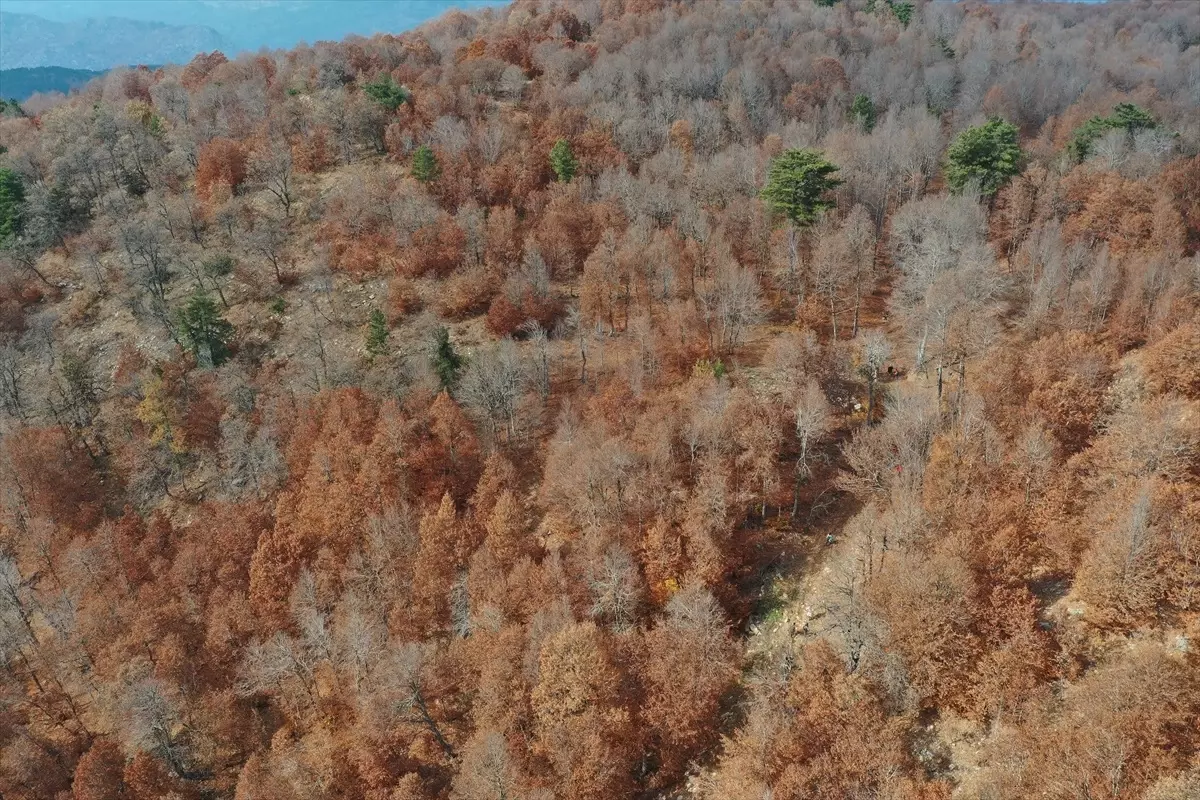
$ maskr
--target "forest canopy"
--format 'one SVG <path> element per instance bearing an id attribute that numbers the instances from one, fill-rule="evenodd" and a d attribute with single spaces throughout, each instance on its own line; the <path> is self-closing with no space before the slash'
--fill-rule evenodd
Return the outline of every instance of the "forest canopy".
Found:
<path id="1" fill-rule="evenodd" d="M 112 70 L 71 96 L 0 107 L 0 796 L 30 800 L 365 798 L 369 800 L 742 800 L 1018 798 L 1178 800 L 1200 796 L 1200 4 L 1179 2 L 1085 4 L 824 0 L 520 0 L 403 32 L 238 56 L 202 52 L 184 66 Z"/>

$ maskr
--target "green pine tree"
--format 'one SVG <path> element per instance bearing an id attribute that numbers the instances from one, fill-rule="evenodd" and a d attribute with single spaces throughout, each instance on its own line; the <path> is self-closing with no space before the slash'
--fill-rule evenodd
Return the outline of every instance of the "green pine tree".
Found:
<path id="1" fill-rule="evenodd" d="M 1073 132 L 1072 137 L 1067 147 L 1068 152 L 1072 159 L 1078 162 L 1086 160 L 1091 154 L 1096 141 L 1110 128 L 1107 118 L 1096 116 L 1088 120 Z"/>
<path id="2" fill-rule="evenodd" d="M 462 357 L 458 354 L 450 340 L 448 328 L 441 326 L 435 332 L 435 348 L 432 360 L 432 366 L 439 378 L 442 387 L 447 390 L 451 390 L 457 382 L 463 363 Z"/>
<path id="3" fill-rule="evenodd" d="M 559 182 L 569 183 L 578 170 L 579 164 L 568 141 L 564 139 L 558 139 L 551 150 L 550 157 L 552 167 Z"/>
<path id="4" fill-rule="evenodd" d="M 7 168 L 0 168 L 0 244 L 21 233 L 25 200 L 25 191 L 23 183 L 18 174 Z"/>
<path id="5" fill-rule="evenodd" d="M 202 366 L 219 366 L 229 357 L 229 345 L 232 340 L 234 328 L 222 315 L 216 303 L 205 294 L 195 294 L 178 314 L 178 322 L 181 341 L 193 354 Z"/>
<path id="6" fill-rule="evenodd" d="M 1021 168 L 1022 152 L 1018 142 L 1016 126 L 1001 119 L 994 117 L 985 124 L 967 129 L 956 138 L 947 151 L 945 173 L 947 182 L 955 192 L 961 192 L 970 181 L 978 182 L 981 193 L 986 196 L 994 195 L 1011 177 L 1019 173 Z"/>
<path id="7" fill-rule="evenodd" d="M 385 352 L 389 331 L 385 316 L 378 308 L 371 312 L 369 319 L 366 342 L 366 348 L 369 355 L 373 358 Z"/>
<path id="8" fill-rule="evenodd" d="M 824 198 L 826 193 L 840 185 L 842 181 L 832 176 L 840 169 L 826 160 L 821 152 L 808 149 L 795 149 L 786 151 L 771 163 L 766 183 L 760 195 L 773 210 L 783 214 L 797 227 L 811 225 L 823 211 L 833 206 L 833 202 Z"/>
<path id="9" fill-rule="evenodd" d="M 1130 135 L 1142 130 L 1158 128 L 1158 123 L 1150 113 L 1132 103 L 1121 103 L 1114 107 L 1113 113 L 1106 117 L 1094 116 L 1074 131 L 1071 140 L 1068 144 L 1068 154 L 1076 161 L 1081 162 L 1090 157 L 1096 143 L 1107 131 L 1123 129 Z"/>
<path id="10" fill-rule="evenodd" d="M 858 94 L 854 99 L 851 108 L 851 114 L 860 126 L 864 132 L 868 133 L 872 131 L 876 123 L 877 117 L 877 112 L 874 104 L 870 97 L 864 94 Z"/>
<path id="11" fill-rule="evenodd" d="M 364 85 L 363 90 L 366 95 L 376 102 L 388 109 L 393 111 L 403 104 L 411 101 L 411 93 L 405 88 L 395 83 L 390 75 L 386 75 L 378 80 Z"/>
<path id="12" fill-rule="evenodd" d="M 413 155 L 411 168 L 413 177 L 424 183 L 429 183 L 437 179 L 440 175 L 441 170 L 435 154 L 429 146 L 423 145 L 416 149 Z"/>
<path id="13" fill-rule="evenodd" d="M 1114 127 L 1121 127 L 1132 133 L 1144 129 L 1154 129 L 1159 125 L 1150 113 L 1134 104 L 1128 103 L 1120 103 L 1114 107 L 1114 111 L 1109 117 Z"/>
<path id="14" fill-rule="evenodd" d="M 908 26 L 911 20 L 914 10 L 914 4 L 908 0 L 887 0 L 887 5 L 904 27 Z"/>

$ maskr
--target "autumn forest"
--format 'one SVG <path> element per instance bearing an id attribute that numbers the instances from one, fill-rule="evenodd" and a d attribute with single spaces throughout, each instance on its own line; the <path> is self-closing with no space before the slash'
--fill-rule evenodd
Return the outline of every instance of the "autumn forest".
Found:
<path id="1" fill-rule="evenodd" d="M 936 3 L 919 0 L 523 0 L 471 13 L 452 12 L 414 31 L 235 56 L 203 52 L 185 65 L 114 70 L 72 94 L 0 103 L 0 797 L 18 800 L 612 800 L 1007 800 L 1196 800 L 1200 785 L 1200 4 L 1159 0 L 1104 4 Z"/>

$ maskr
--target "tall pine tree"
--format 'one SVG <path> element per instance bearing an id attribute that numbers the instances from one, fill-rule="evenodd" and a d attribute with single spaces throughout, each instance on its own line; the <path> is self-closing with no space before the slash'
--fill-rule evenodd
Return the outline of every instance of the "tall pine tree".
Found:
<path id="1" fill-rule="evenodd" d="M 385 317 L 379 309 L 375 309 L 371 313 L 368 325 L 366 344 L 367 352 L 372 358 L 385 353 L 389 331 Z"/>
<path id="2" fill-rule="evenodd" d="M 564 139 L 558 139 L 552 149 L 550 155 L 551 164 L 559 182 L 569 183 L 578 170 L 579 164 L 568 141 Z"/>
<path id="3" fill-rule="evenodd" d="M 994 195 L 1010 178 L 1020 172 L 1022 153 L 1018 143 L 1016 126 L 995 116 L 985 124 L 967 129 L 958 136 L 947 151 L 945 173 L 947 182 L 955 192 L 961 192 L 969 182 L 977 182 L 981 193 L 986 196 Z"/>
<path id="4" fill-rule="evenodd" d="M 821 152 L 809 149 L 795 149 L 786 151 L 771 163 L 766 184 L 761 192 L 761 196 L 772 209 L 785 215 L 797 227 L 807 226 L 815 222 L 821 212 L 833 206 L 833 202 L 825 198 L 826 193 L 840 185 L 842 181 L 832 176 L 840 169 L 826 160 Z"/>
<path id="5" fill-rule="evenodd" d="M 229 347 L 234 331 L 232 324 L 225 320 L 216 303 L 205 294 L 195 294 L 178 314 L 178 319 L 181 341 L 193 354 L 201 366 L 219 366 L 229 357 Z"/>
<path id="6" fill-rule="evenodd" d="M 462 357 L 455 349 L 450 339 L 449 332 L 445 326 L 440 326 L 435 333 L 435 346 L 432 361 L 432 365 L 444 389 L 449 390 L 453 388 L 457 382 L 463 363 Z"/>
<path id="7" fill-rule="evenodd" d="M 433 150 L 427 145 L 422 145 L 414 152 L 412 160 L 412 176 L 423 183 L 429 183 L 436 180 L 440 175 L 441 169 Z"/>
<path id="8" fill-rule="evenodd" d="M 0 243 L 4 243 L 21 232 L 25 197 L 25 192 L 23 183 L 18 175 L 10 169 L 4 168 L 0 170 Z"/>

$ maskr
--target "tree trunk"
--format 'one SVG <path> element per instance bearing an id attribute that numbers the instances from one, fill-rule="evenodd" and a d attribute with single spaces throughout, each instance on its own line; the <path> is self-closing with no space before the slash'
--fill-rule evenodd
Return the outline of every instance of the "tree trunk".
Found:
<path id="1" fill-rule="evenodd" d="M 868 388 L 867 421 L 868 426 L 873 425 L 873 412 L 876 389 L 877 373 L 876 367 L 869 367 L 868 378 Z"/>
<path id="2" fill-rule="evenodd" d="M 798 233 L 796 225 L 792 224 L 789 229 L 789 264 L 790 274 L 794 276 L 799 274 L 798 253 Z"/>
<path id="3" fill-rule="evenodd" d="M 915 368 L 924 376 L 928 375 L 925 356 L 929 331 L 927 322 L 923 327 L 921 337 L 918 343 Z"/>
<path id="4" fill-rule="evenodd" d="M 51 288 L 56 288 L 54 284 L 47 279 L 36 267 L 33 261 L 23 262 L 23 266 L 45 285 Z"/>
<path id="5" fill-rule="evenodd" d="M 965 393 L 965 356 L 959 359 L 958 368 L 958 382 L 956 400 L 956 418 L 961 418 L 963 397 Z"/>
<path id="6" fill-rule="evenodd" d="M 794 520 L 798 512 L 799 494 L 802 475 L 800 461 L 798 458 L 794 472 L 793 497 L 793 502 L 791 516 Z"/>
<path id="7" fill-rule="evenodd" d="M 855 297 L 852 333 L 852 338 L 857 338 L 860 326 L 861 292 L 861 281 L 856 281 L 855 288 Z"/>
<path id="8" fill-rule="evenodd" d="M 439 745 L 451 760 L 455 760 L 457 756 L 453 748 L 446 739 L 429 712 L 422 694 L 419 688 L 413 688 L 413 701 L 419 712 L 422 722 L 434 737 Z"/>

